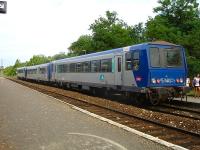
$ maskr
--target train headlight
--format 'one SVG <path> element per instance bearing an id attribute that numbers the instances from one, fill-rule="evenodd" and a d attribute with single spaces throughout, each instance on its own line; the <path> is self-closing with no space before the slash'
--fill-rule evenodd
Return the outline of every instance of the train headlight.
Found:
<path id="1" fill-rule="evenodd" d="M 181 81 L 178 79 L 176 79 L 176 82 L 179 83 Z"/>
<path id="2" fill-rule="evenodd" d="M 183 78 L 181 78 L 179 79 L 180 83 L 183 83 Z"/>
<path id="3" fill-rule="evenodd" d="M 156 79 L 154 78 L 152 78 L 151 81 L 153 84 L 156 84 Z"/>
<path id="4" fill-rule="evenodd" d="M 160 79 L 158 79 L 155 81 L 159 84 L 160 83 Z"/>

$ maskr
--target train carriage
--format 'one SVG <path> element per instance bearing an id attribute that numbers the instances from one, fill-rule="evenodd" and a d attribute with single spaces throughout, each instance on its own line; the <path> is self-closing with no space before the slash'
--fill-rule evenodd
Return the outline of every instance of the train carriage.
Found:
<path id="1" fill-rule="evenodd" d="M 27 76 L 26 79 L 31 80 L 33 80 L 41 82 L 49 82 L 50 78 L 49 79 L 50 72 L 49 65 L 51 64 L 47 63 L 45 64 L 44 64 L 33 66 L 27 66 L 26 68 L 27 72 Z"/>
<path id="2" fill-rule="evenodd" d="M 79 85 L 79 86 L 82 85 L 87 88 L 86 86 L 91 87 L 98 87 L 100 88 L 105 87 L 110 88 L 114 88 L 114 86 L 118 84 L 115 79 L 115 70 L 114 66 L 116 54 L 117 54 L 121 55 L 122 49 L 117 49 L 115 50 L 109 51 L 96 53 L 78 57 L 74 58 L 70 58 L 53 62 L 53 63 L 55 67 L 55 78 L 56 82 L 65 83 L 71 83 Z"/>
<path id="3" fill-rule="evenodd" d="M 22 79 L 26 79 L 26 67 L 20 67 L 22 68 L 17 68 L 17 78 Z"/>
<path id="4" fill-rule="evenodd" d="M 45 64 L 37 65 L 37 71 L 38 69 L 37 76 L 37 80 L 39 81 L 48 82 L 49 80 L 49 65 L 51 64 L 47 63 Z"/>
<path id="5" fill-rule="evenodd" d="M 26 66 L 27 72 L 27 74 L 26 79 L 29 80 L 37 80 L 38 76 L 38 67 L 36 66 L 28 66 L 27 68 Z"/>

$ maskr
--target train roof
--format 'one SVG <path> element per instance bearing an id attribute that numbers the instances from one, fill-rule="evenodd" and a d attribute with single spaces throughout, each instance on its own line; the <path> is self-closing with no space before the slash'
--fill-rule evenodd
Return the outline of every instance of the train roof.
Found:
<path id="1" fill-rule="evenodd" d="M 165 45 L 170 46 L 168 45 L 173 46 L 181 46 L 179 45 L 178 45 L 164 41 L 153 41 L 155 42 L 150 42 L 134 45 L 121 48 L 119 48 L 97 52 L 89 54 L 78 56 L 68 58 L 52 61 L 54 63 L 60 63 L 68 61 L 78 60 L 86 58 L 99 56 L 115 53 L 119 53 L 123 51 L 129 51 L 139 49 L 143 49 L 147 47 L 145 46 L 152 45 Z M 33 66 L 29 66 L 17 68 L 18 69 L 25 69 L 23 68 L 32 69 L 37 67 L 41 67 L 46 66 L 50 63 L 44 63 L 46 64 L 41 64 Z"/>
<path id="2" fill-rule="evenodd" d="M 25 68 L 29 69 L 33 69 L 39 67 L 49 66 L 47 65 L 50 63 L 44 63 L 46 64 L 41 64 L 32 66 L 28 66 Z"/>
<path id="3" fill-rule="evenodd" d="M 25 67 L 20 67 L 18 68 L 16 69 L 18 70 L 27 68 Z"/>
<path id="4" fill-rule="evenodd" d="M 150 42 L 134 45 L 121 48 L 119 48 L 108 50 L 103 51 L 99 52 L 97 52 L 89 54 L 83 55 L 67 58 L 62 59 L 53 61 L 53 63 L 60 63 L 68 61 L 72 61 L 74 60 L 87 58 L 92 57 L 105 55 L 113 53 L 118 53 L 126 50 L 127 47 L 128 49 L 127 51 L 131 50 L 140 49 L 146 48 L 147 45 L 165 45 L 178 46 L 180 45 L 178 45 L 164 41 L 153 41 L 155 42 Z"/>
<path id="5" fill-rule="evenodd" d="M 72 57 L 58 60 L 52 61 L 56 63 L 64 62 L 70 60 L 70 61 L 78 59 L 82 59 L 92 57 L 105 55 L 114 53 L 118 53 L 123 51 L 123 48 L 115 48 L 117 49 L 108 50 L 94 53 L 83 55 Z"/>

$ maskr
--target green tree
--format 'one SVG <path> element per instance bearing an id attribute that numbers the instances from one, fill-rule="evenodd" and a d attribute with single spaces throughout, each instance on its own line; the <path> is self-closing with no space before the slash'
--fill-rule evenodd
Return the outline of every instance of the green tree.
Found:
<path id="1" fill-rule="evenodd" d="M 41 64 L 47 63 L 51 61 L 49 58 L 43 55 L 35 55 L 27 62 L 27 66 L 31 66 Z"/>
<path id="2" fill-rule="evenodd" d="M 148 22 L 146 24 L 146 28 L 145 35 L 149 42 L 150 41 L 162 40 L 174 43 L 180 44 L 183 39 L 183 34 L 180 30 L 180 29 L 175 26 L 172 26 L 168 21 L 168 20 L 160 16 L 156 16 L 155 18 L 149 18 Z"/>
<path id="3" fill-rule="evenodd" d="M 139 24 L 132 26 L 134 27 L 129 27 L 128 29 L 130 33 L 129 34 L 130 38 L 131 37 L 133 43 L 136 44 L 144 42 L 148 41 L 147 40 L 145 36 L 145 31 L 146 31 L 144 27 L 143 28 L 143 23 L 137 23 Z"/>
<path id="4" fill-rule="evenodd" d="M 89 30 L 91 30 L 92 34 L 93 35 L 84 35 L 80 36 L 78 40 L 72 43 L 70 47 L 68 48 L 72 51 L 70 51 L 70 54 L 80 55 L 85 53 L 85 51 L 88 53 L 94 52 L 111 49 L 115 48 L 122 47 L 146 41 L 144 34 L 145 28 L 144 28 L 142 23 L 137 24 L 139 25 L 132 26 L 128 26 L 123 20 L 119 19 L 116 12 L 114 12 L 106 11 L 106 16 L 104 17 L 100 17 L 91 24 Z"/>
<path id="5" fill-rule="evenodd" d="M 59 54 L 55 54 L 54 56 L 51 57 L 53 58 L 49 57 L 48 60 L 52 60 L 50 59 L 55 60 L 63 59 L 68 57 L 66 53 L 65 55 L 65 52 L 60 52 Z"/>
<path id="6" fill-rule="evenodd" d="M 5 74 L 3 75 L 10 76 L 15 76 L 16 74 L 16 72 L 17 68 L 21 67 L 25 64 L 23 63 L 21 63 L 19 59 L 17 59 L 14 65 L 15 66 L 9 66 L 5 68 L 3 73 Z"/>
<path id="7" fill-rule="evenodd" d="M 200 60 L 195 58 L 191 56 L 189 56 L 188 58 L 187 56 L 188 70 L 188 75 L 191 77 L 193 77 L 200 73 Z"/>
<path id="8" fill-rule="evenodd" d="M 200 21 L 195 21 L 193 30 L 188 33 L 188 35 L 186 35 L 183 42 L 185 47 L 187 48 L 189 56 L 192 56 L 198 59 L 200 59 Z"/>
<path id="9" fill-rule="evenodd" d="M 166 19 L 172 25 L 177 27 L 181 29 L 181 31 L 186 32 L 192 30 L 193 24 L 191 22 L 197 19 L 199 19 L 199 11 L 198 7 L 199 5 L 197 2 L 197 0 L 160 0 L 157 2 L 161 5 L 155 8 L 154 7 L 154 12 L 157 13 L 158 13 L 158 15 Z"/>
<path id="10" fill-rule="evenodd" d="M 129 45 L 133 43 L 133 40 L 131 36 L 131 31 L 129 26 L 122 20 L 117 17 L 117 13 L 115 12 L 106 11 L 106 17 L 101 17 L 96 20 L 95 21 L 94 23 L 90 25 L 90 30 L 92 31 L 93 41 L 94 41 L 93 46 L 95 51 L 100 51 L 114 48 L 121 47 Z"/>
<path id="11" fill-rule="evenodd" d="M 80 36 L 78 40 L 72 43 L 70 47 L 69 48 L 71 53 L 73 53 L 79 55 L 87 53 L 89 53 L 93 52 L 93 40 L 92 36 L 88 35 L 83 35 L 81 36 Z"/>

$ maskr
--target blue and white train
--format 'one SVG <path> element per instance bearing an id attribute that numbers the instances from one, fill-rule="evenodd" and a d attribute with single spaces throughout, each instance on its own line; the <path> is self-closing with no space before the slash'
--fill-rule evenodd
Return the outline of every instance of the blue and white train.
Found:
<path id="1" fill-rule="evenodd" d="M 75 87 L 84 90 L 90 90 L 94 93 L 98 91 L 102 91 L 106 93 L 110 91 L 120 92 L 135 98 L 138 102 L 142 102 L 147 99 L 154 105 L 156 105 L 165 100 L 173 98 L 183 92 L 187 75 L 187 66 L 184 49 L 182 46 L 173 44 L 166 42 L 152 42 L 125 47 L 79 56 L 55 61 L 45 64 L 34 66 L 19 68 L 17 70 L 18 78 L 46 82 L 53 83 L 70 88 Z"/>

